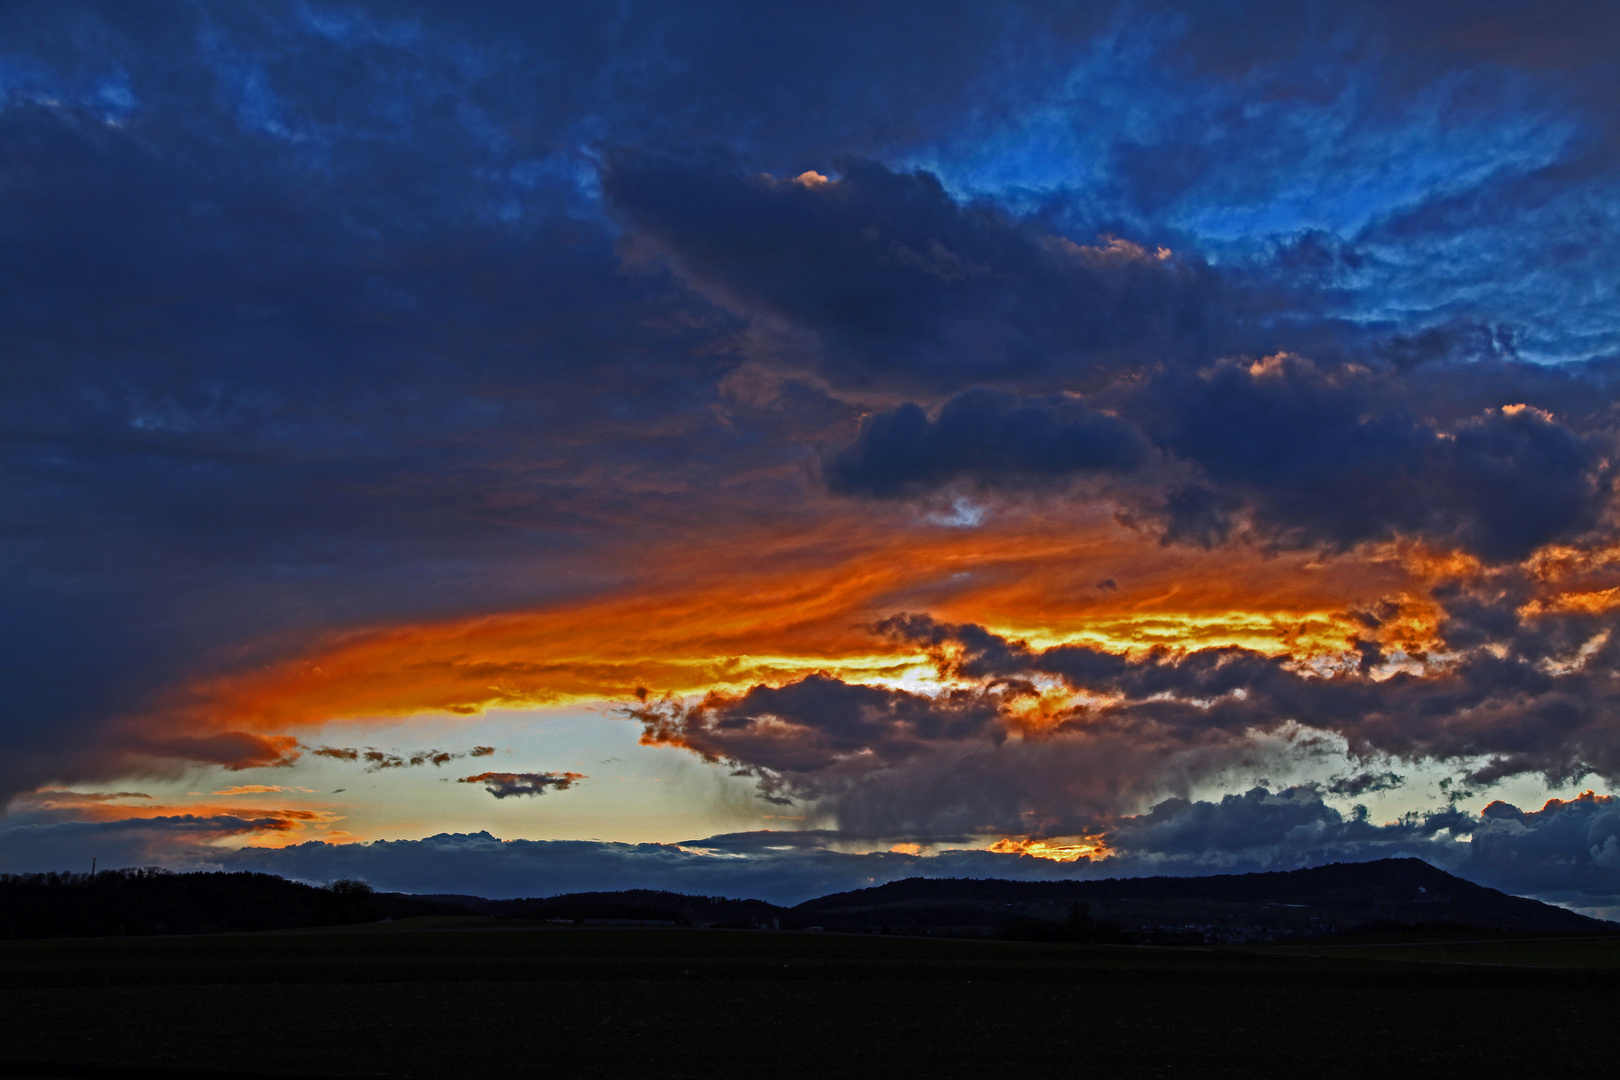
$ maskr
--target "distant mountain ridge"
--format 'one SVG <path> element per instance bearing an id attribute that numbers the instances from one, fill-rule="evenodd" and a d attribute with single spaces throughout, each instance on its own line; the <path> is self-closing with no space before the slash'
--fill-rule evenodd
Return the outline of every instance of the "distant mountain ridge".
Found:
<path id="1" fill-rule="evenodd" d="M 980 933 L 988 925 L 1025 920 L 1025 930 L 1039 931 L 1038 923 L 1083 922 L 1089 933 L 1197 935 L 1212 941 L 1260 940 L 1352 931 L 1450 927 L 1499 931 L 1567 932 L 1620 930 L 1615 924 L 1468 882 L 1412 857 L 1282 871 L 1199 877 L 1158 877 L 1055 881 L 1020 881 L 914 878 L 810 900 L 791 910 L 797 919 L 814 918 L 827 929 Z"/>
<path id="2" fill-rule="evenodd" d="M 1413 857 L 1281 871 L 1228 875 L 1048 881 L 910 878 L 864 889 L 826 895 L 792 906 L 641 890 L 497 901 L 445 896 L 432 899 L 463 902 L 487 915 L 587 921 L 664 921 L 678 924 L 980 937 L 1012 936 L 1048 940 L 1137 941 L 1258 941 L 1350 932 L 1453 928 L 1461 930 L 1544 932 L 1610 932 L 1620 927 L 1528 898 L 1516 897 L 1458 878 Z"/>
<path id="3" fill-rule="evenodd" d="M 564 894 L 553 897 L 494 900 L 474 896 L 377 893 L 359 882 L 336 882 L 324 889 L 263 874 L 106 871 L 99 874 L 0 875 L 0 938 L 13 938 L 266 930 L 428 916 L 480 916 L 504 920 L 599 925 L 667 925 L 1137 943 L 1250 942 L 1343 933 L 1448 929 L 1499 932 L 1620 933 L 1619 925 L 1468 882 L 1412 857 L 1240 875 L 1048 881 L 915 878 L 819 897 L 788 908 L 761 901 L 644 890 Z"/>
<path id="4" fill-rule="evenodd" d="M 1172 876 L 1038 881 L 999 879 L 908 878 L 864 889 L 832 894 L 803 902 L 794 910 L 812 910 L 826 906 L 842 907 L 853 904 L 952 899 L 1012 900 L 1123 899 L 1167 899 L 1192 897 L 1244 901 L 1276 900 L 1280 897 L 1318 897 L 1348 888 L 1365 888 L 1374 882 L 1384 888 L 1459 888 L 1506 898 L 1507 894 L 1468 882 L 1415 858 L 1394 858 L 1369 862 L 1333 864 L 1292 870 L 1204 876 Z M 1536 900 L 1524 900 L 1528 904 L 1547 907 Z"/>

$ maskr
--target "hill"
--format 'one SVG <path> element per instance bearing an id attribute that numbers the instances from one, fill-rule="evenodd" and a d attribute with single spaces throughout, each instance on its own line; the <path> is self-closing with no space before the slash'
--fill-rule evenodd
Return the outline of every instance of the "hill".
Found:
<path id="1" fill-rule="evenodd" d="M 1600 932 L 1616 929 L 1615 925 L 1469 882 L 1413 858 L 1339 864 L 1289 871 L 1198 877 L 1160 877 L 1046 882 L 915 878 L 814 899 L 791 909 L 794 922 L 812 921 L 828 930 L 984 935 L 999 929 L 1036 936 L 1104 937 L 1254 941 L 1337 933 L 1445 928 L 1529 932 Z"/>
<path id="2" fill-rule="evenodd" d="M 1416 859 L 1394 859 L 1278 872 L 1214 876 L 1055 881 L 914 878 L 817 898 L 788 909 L 758 900 L 687 895 L 655 890 L 574 893 L 542 898 L 492 900 L 474 896 L 420 896 L 374 892 L 362 882 L 335 882 L 324 888 L 257 873 L 174 873 L 158 870 L 125 870 L 86 874 L 0 875 L 0 938 L 81 937 L 286 929 L 429 916 L 476 915 L 498 920 L 596 925 L 691 926 L 1067 941 L 1154 943 L 1259 942 L 1361 932 L 1468 931 L 1527 933 L 1606 933 L 1620 927 L 1529 899 L 1509 895 L 1457 878 Z"/>
<path id="3" fill-rule="evenodd" d="M 497 917 L 575 921 L 584 924 L 630 923 L 771 928 L 917 935 L 1106 941 L 1227 942 L 1269 941 L 1340 933 L 1457 930 L 1500 932 L 1608 932 L 1615 926 L 1530 899 L 1511 896 L 1450 875 L 1420 860 L 1407 858 L 1343 864 L 1289 871 L 1201 877 L 1161 877 L 1066 881 L 911 878 L 865 889 L 828 895 L 786 909 L 757 900 L 732 900 L 647 890 L 568 894 L 545 898 L 494 901 L 471 897 L 434 896 Z"/>

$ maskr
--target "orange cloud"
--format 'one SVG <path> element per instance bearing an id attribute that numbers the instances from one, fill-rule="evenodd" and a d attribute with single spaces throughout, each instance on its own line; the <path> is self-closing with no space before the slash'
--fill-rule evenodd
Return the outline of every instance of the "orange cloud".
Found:
<path id="1" fill-rule="evenodd" d="M 1547 800 L 1542 809 L 1543 813 L 1560 810 L 1567 806 L 1583 803 L 1598 805 L 1605 805 L 1613 803 L 1616 797 L 1612 795 L 1597 795 L 1593 789 L 1589 789 L 1568 800 L 1562 800 L 1555 798 Z"/>
<path id="2" fill-rule="evenodd" d="M 46 789 L 18 796 L 14 803 L 18 806 L 25 806 L 43 809 L 54 809 L 101 806 L 119 800 L 132 798 L 151 799 L 150 795 L 140 792 L 80 792 L 68 790 Z"/>
<path id="3" fill-rule="evenodd" d="M 137 792 L 88 793 L 65 790 L 43 790 L 16 796 L 9 809 L 13 812 L 36 816 L 49 821 L 69 820 L 101 823 L 154 819 L 194 823 L 197 836 L 218 839 L 250 837 L 257 846 L 281 847 L 316 837 L 329 838 L 328 826 L 344 819 L 341 814 L 321 809 L 289 807 L 244 807 L 238 803 L 226 804 L 205 803 L 160 804 L 151 802 L 125 803 L 126 799 L 150 800 L 150 796 Z M 278 789 L 262 785 L 245 785 L 243 790 L 229 789 L 215 794 L 257 793 L 274 794 Z M 246 788 L 267 788 L 258 792 L 246 792 Z"/>
<path id="4" fill-rule="evenodd" d="M 232 804 L 208 804 L 117 806 L 102 805 L 80 807 L 74 816 L 83 820 L 100 821 L 138 819 L 184 815 L 200 817 L 231 817 L 275 823 L 264 827 L 278 830 L 291 827 L 300 823 L 309 824 L 330 822 L 340 820 L 342 816 L 327 811 L 289 808 L 253 808 Z"/>
<path id="5" fill-rule="evenodd" d="M 1539 551 L 1526 562 L 1524 569 L 1537 587 L 1537 594 L 1518 609 L 1518 614 L 1525 618 L 1553 615 L 1601 615 L 1620 607 L 1620 545 L 1607 545 L 1584 549 L 1560 545 L 1552 545 Z"/>
<path id="6" fill-rule="evenodd" d="M 1602 614 L 1620 607 L 1620 585 L 1610 588 L 1585 591 L 1575 590 L 1537 598 L 1527 603 L 1517 610 L 1519 614 L 1526 617 L 1550 614 Z"/>
<path id="7" fill-rule="evenodd" d="M 888 507 L 806 523 L 731 531 L 723 543 L 701 528 L 665 543 L 657 560 L 615 591 L 539 610 L 381 628 L 334 637 L 279 665 L 202 680 L 186 687 L 143 724 L 260 733 L 266 741 L 337 718 L 364 719 L 627 698 L 636 687 L 678 695 L 788 681 L 820 670 L 854 682 L 932 678 L 926 659 L 911 647 L 872 635 L 871 623 L 900 611 L 927 611 L 944 620 L 976 622 L 1038 646 L 1071 640 L 1118 652 L 1153 646 L 1239 645 L 1273 654 L 1339 655 L 1368 630 L 1350 611 L 1394 597 L 1407 622 L 1385 620 L 1420 646 L 1435 622 L 1414 586 L 1420 577 L 1396 557 L 1319 559 L 1303 554 L 1260 555 L 1238 548 L 1210 552 L 1163 546 L 1092 510 L 1082 514 L 1026 511 L 972 531 L 929 526 Z"/>
<path id="8" fill-rule="evenodd" d="M 1014 853 L 1061 862 L 1106 858 L 1110 854 L 1102 838 L 1098 837 L 1075 837 L 1072 843 L 1062 843 L 1055 839 L 1003 838 L 990 845 L 987 850 L 999 853 Z"/>

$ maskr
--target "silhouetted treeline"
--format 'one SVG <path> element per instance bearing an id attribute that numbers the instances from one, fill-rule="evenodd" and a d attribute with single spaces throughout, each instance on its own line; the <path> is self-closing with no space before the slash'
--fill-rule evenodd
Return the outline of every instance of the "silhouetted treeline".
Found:
<path id="1" fill-rule="evenodd" d="M 324 888 L 261 873 L 176 872 L 150 868 L 78 873 L 0 874 L 0 938 L 176 934 L 287 929 L 426 915 L 467 914 L 466 907 L 396 894 L 378 894 L 362 881 L 337 881 Z"/>

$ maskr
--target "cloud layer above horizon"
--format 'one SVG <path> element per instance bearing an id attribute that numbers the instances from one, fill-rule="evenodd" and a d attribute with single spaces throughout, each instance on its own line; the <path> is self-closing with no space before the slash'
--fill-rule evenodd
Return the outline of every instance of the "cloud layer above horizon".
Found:
<path id="1" fill-rule="evenodd" d="M 1210 866 L 1223 841 L 1185 821 L 1282 806 L 1314 839 L 1232 866 L 1357 857 L 1396 847 L 1549 895 L 1620 896 L 1613 837 L 1568 833 L 1566 881 L 1501 871 L 1491 845 L 1516 828 L 1536 837 L 1608 803 L 1563 799 L 1545 818 L 1488 809 L 1505 782 L 1563 791 L 1620 784 L 1618 443 L 1620 392 L 1620 15 L 1598 3 L 1008 3 L 782 12 L 729 2 L 572 9 L 526 5 L 20 3 L 0 11 L 4 562 L 0 783 L 10 836 L 125 835 L 133 859 L 276 841 L 287 867 L 348 859 L 314 843 L 344 812 L 295 790 L 317 759 L 374 780 L 375 817 L 417 821 L 386 785 L 495 749 L 399 751 L 389 741 L 468 747 L 460 728 L 493 710 L 583 706 L 753 787 L 758 811 L 800 818 L 827 858 L 986 860 L 855 848 L 1103 837 L 1094 866 Z M 537 814 L 603 779 L 541 755 L 442 778 L 453 796 Z M 226 775 L 265 804 L 246 816 L 209 795 L 165 793 L 150 813 L 93 794 Z M 378 746 L 328 745 L 331 723 L 370 725 Z M 1408 816 L 1377 825 L 1356 804 L 1403 798 Z M 1437 794 L 1403 788 L 1415 774 L 1444 777 Z"/>
<path id="2" fill-rule="evenodd" d="M 1258 787 L 1214 801 L 1165 800 L 1144 814 L 1120 820 L 1098 840 L 1108 857 L 1055 860 L 1015 851 L 910 843 L 874 851 L 853 850 L 848 833 L 824 830 L 738 832 L 673 844 L 559 840 L 502 840 L 485 831 L 406 840 L 341 843 L 311 840 L 282 847 L 245 846 L 231 851 L 209 846 L 218 836 L 288 828 L 250 815 L 172 815 L 86 821 L 64 814 L 62 793 L 47 793 L 0 826 L 0 858 L 18 869 L 58 868 L 98 853 L 110 864 L 147 865 L 158 859 L 186 870 L 251 870 L 319 883 L 354 877 L 386 890 L 506 898 L 639 888 L 758 898 L 784 904 L 908 877 L 1042 879 L 1250 873 L 1345 861 L 1414 856 L 1481 884 L 1614 918 L 1620 911 L 1613 873 L 1620 858 L 1620 811 L 1611 797 L 1588 794 L 1528 811 L 1497 800 L 1477 816 L 1446 810 L 1378 826 L 1361 814 L 1341 815 L 1310 786 L 1273 791 Z"/>

